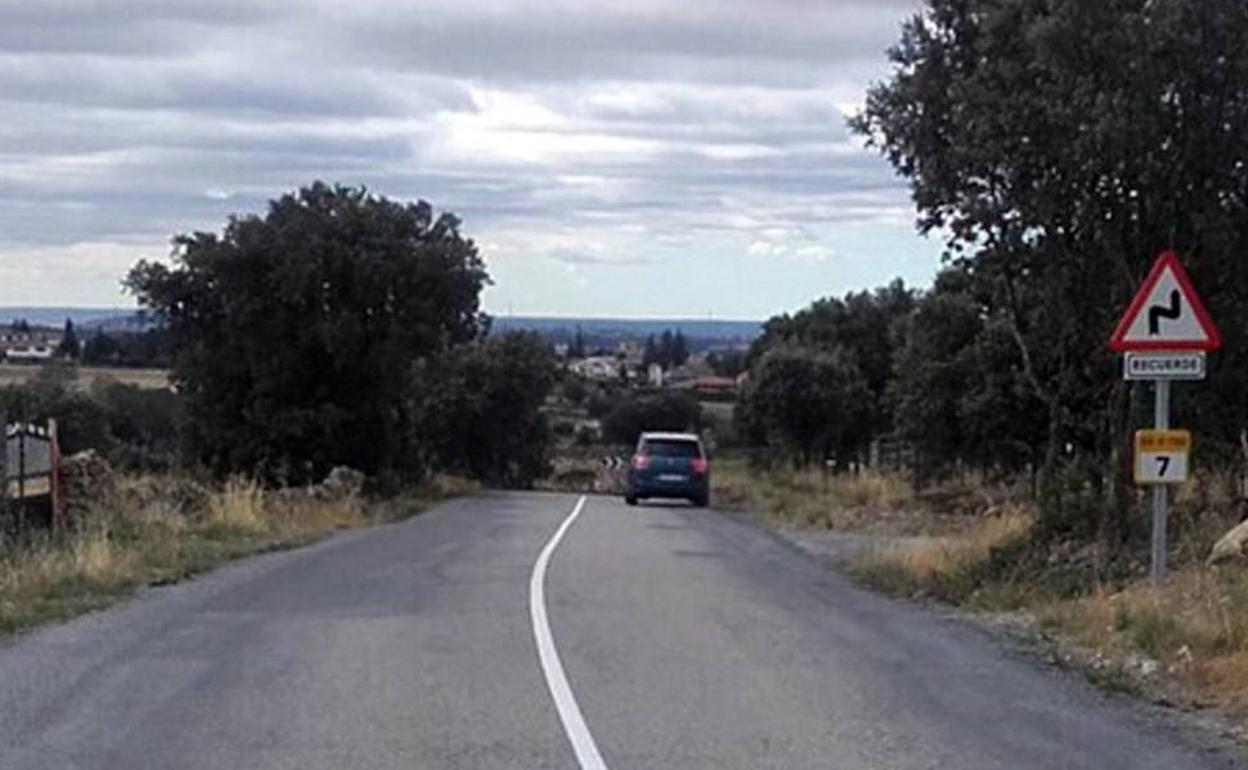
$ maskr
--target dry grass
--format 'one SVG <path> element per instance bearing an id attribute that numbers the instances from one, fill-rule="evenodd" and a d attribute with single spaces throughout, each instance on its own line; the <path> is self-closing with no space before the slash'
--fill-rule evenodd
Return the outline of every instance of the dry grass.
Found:
<path id="1" fill-rule="evenodd" d="M 0 561 L 0 631 L 16 630 L 41 621 L 68 616 L 106 603 L 130 584 L 144 557 L 137 549 L 120 546 L 107 529 L 99 528 L 61 541 L 45 540 L 11 548 Z"/>
<path id="2" fill-rule="evenodd" d="M 988 560 L 994 550 L 1019 542 L 1027 537 L 1033 524 L 1033 517 L 1028 511 L 1014 509 L 995 516 L 984 519 L 965 530 L 961 537 L 935 541 L 920 547 L 887 552 L 876 555 L 878 560 L 890 562 L 913 576 L 915 581 L 921 585 L 949 575 L 970 571 Z"/>
<path id="3" fill-rule="evenodd" d="M 10 632 L 103 606 L 141 586 L 175 581 L 243 555 L 302 544 L 342 528 L 361 527 L 409 516 L 439 500 L 476 491 L 476 484 L 460 479 L 439 476 L 424 486 L 381 501 L 366 501 L 357 497 L 327 500 L 294 490 L 270 491 L 247 479 L 233 478 L 217 489 L 208 489 L 188 480 L 169 477 L 146 477 L 125 480 L 115 500 L 102 503 L 71 532 L 33 535 L 0 545 L 0 632 Z"/>
<path id="4" fill-rule="evenodd" d="M 1175 569 L 1164 586 L 1156 588 L 1143 579 L 1116 585 L 1085 580 L 1075 591 L 1051 578 L 1091 544 L 1060 544 L 1038 560 L 1019 559 L 1030 538 L 1032 518 L 1026 508 L 1006 506 L 999 515 L 983 518 L 950 538 L 909 550 L 880 552 L 864 556 L 852 566 L 855 572 L 873 585 L 898 595 L 922 595 L 979 609 L 1025 609 L 1045 629 L 1054 634 L 1091 681 L 1106 688 L 1128 692 L 1158 687 L 1170 697 L 1202 705 L 1228 708 L 1240 716 L 1248 714 L 1248 572 L 1241 564 L 1210 570 L 1202 565 L 1212 543 L 1236 522 L 1237 480 L 1233 474 L 1203 472 L 1176 495 L 1174 540 L 1171 554 Z"/>
<path id="5" fill-rule="evenodd" d="M 1173 512 L 1171 558 L 1174 571 L 1165 586 L 1155 589 L 1139 576 L 1146 561 L 1147 541 L 1138 534 L 1129 547 L 1077 541 L 1052 543 L 1044 548 L 1033 542 L 1034 512 L 1027 482 L 988 484 L 969 475 L 917 493 L 903 478 L 875 475 L 824 477 L 819 471 L 753 470 L 744 461 L 719 459 L 713 472 L 716 501 L 757 511 L 783 525 L 935 536 L 919 544 L 878 550 L 851 561 L 849 569 L 869 584 L 898 595 L 926 597 L 987 611 L 1021 610 L 1057 639 L 1062 655 L 1098 686 L 1119 692 L 1159 691 L 1168 698 L 1229 709 L 1239 716 L 1248 716 L 1248 568 L 1241 564 L 1212 570 L 1202 566 L 1214 542 L 1239 521 L 1242 504 L 1239 473 L 1204 469 L 1177 491 Z M 1116 575 L 1117 583 L 1097 582 L 1106 575 Z M 1147 499 L 1140 494 L 1141 517 Z"/>
<path id="6" fill-rule="evenodd" d="M 1248 576 L 1239 568 L 1216 570 L 1193 568 L 1174 574 L 1160 589 L 1141 582 L 1116 591 L 1102 587 L 1083 599 L 1045 603 L 1034 609 L 1039 620 L 1047 627 L 1106 658 L 1143 657 L 1150 671 L 1176 682 L 1198 701 L 1244 710 L 1248 705 Z"/>
<path id="7" fill-rule="evenodd" d="M 991 574 L 995 555 L 1027 542 L 1034 523 L 1034 515 L 1029 509 L 1019 506 L 1011 506 L 992 516 L 984 517 L 965 527 L 958 536 L 937 539 L 912 547 L 877 551 L 860 557 L 850 566 L 854 572 L 869 582 L 888 591 L 905 595 L 925 595 L 947 601 L 962 602 L 974 596 L 984 587 L 985 577 Z M 1002 598 L 997 595 L 992 598 L 994 603 Z"/>
<path id="8" fill-rule="evenodd" d="M 925 509 L 911 483 L 902 476 L 876 473 L 849 474 L 826 474 L 817 469 L 795 470 L 786 468 L 763 471 L 751 468 L 745 460 L 720 458 L 715 462 L 712 473 L 713 497 L 718 504 L 743 506 L 785 526 L 845 530 L 884 529 L 896 534 L 928 533 L 949 523 L 925 515 Z"/>
<path id="9" fill-rule="evenodd" d="M 257 482 L 239 477 L 235 477 L 228 480 L 221 491 L 210 497 L 205 520 L 209 525 L 251 533 L 263 532 L 271 524 L 265 491 Z"/>
<path id="10" fill-rule="evenodd" d="M 138 561 L 138 555 L 134 549 L 119 548 L 110 537 L 107 529 L 102 528 L 73 540 L 69 552 L 68 571 L 72 574 L 78 574 L 88 581 L 103 585 L 113 585 L 121 583 L 134 571 Z"/>

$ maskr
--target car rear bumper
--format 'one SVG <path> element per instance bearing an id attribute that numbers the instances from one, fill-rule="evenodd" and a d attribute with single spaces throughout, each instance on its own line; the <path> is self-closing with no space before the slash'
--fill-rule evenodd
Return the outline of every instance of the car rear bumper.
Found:
<path id="1" fill-rule="evenodd" d="M 704 475 L 690 477 L 680 480 L 664 480 L 656 476 L 646 477 L 640 477 L 635 474 L 630 474 L 628 481 L 628 495 L 632 497 L 675 498 L 699 498 L 706 497 L 709 492 L 709 477 Z"/>

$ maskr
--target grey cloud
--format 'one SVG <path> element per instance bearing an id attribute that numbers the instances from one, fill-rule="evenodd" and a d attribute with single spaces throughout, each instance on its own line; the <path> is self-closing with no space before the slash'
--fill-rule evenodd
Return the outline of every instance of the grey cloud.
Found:
<path id="1" fill-rule="evenodd" d="M 395 6 L 382 13 L 361 15 L 345 7 L 332 24 L 321 29 L 329 52 L 415 70 L 502 81 L 581 81 L 592 78 L 667 79 L 742 83 L 815 82 L 849 60 L 881 54 L 883 40 L 894 38 L 900 18 L 913 2 L 871 3 L 857 2 L 746 2 L 687 4 L 665 12 L 640 10 L 622 4 L 605 7 L 516 4 L 503 11 L 475 14 L 470 8 Z"/>
<path id="2" fill-rule="evenodd" d="M 106 2 L 94 0 L 5 0 L 0 3 L 0 19 L 6 27 L 29 29 L 62 29 L 67 27 L 108 28 L 158 21 L 194 22 L 199 24 L 229 26 L 278 18 L 284 14 L 283 7 L 290 9 L 292 4 L 258 0 L 110 0 Z"/>
<path id="3" fill-rule="evenodd" d="M 470 109 L 472 101 L 461 85 L 428 79 L 402 91 L 369 71 L 334 71 L 311 78 L 299 67 L 278 68 L 237 66 L 212 68 L 208 63 L 184 62 L 158 64 L 142 60 L 117 61 L 85 56 L 34 56 L 28 54 L 0 56 L 0 100 L 18 103 L 51 104 L 119 110 L 168 110 L 225 115 L 314 116 L 350 115 L 355 116 L 398 115 L 438 109 Z"/>
<path id="4" fill-rule="evenodd" d="M 285 115 L 272 117 L 250 114 L 209 114 L 176 110 L 114 109 L 91 108 L 62 104 L 17 104 L 0 100 L 0 110 L 7 118 L 0 121 L 0 178 L 7 162 L 22 159 L 31 163 L 64 156 L 83 156 L 120 151 L 152 153 L 164 150 L 184 151 L 208 162 L 216 153 L 263 156 L 312 155 L 326 157 L 360 157 L 381 164 L 406 160 L 425 139 L 429 127 L 420 121 L 404 119 L 384 120 L 366 132 L 355 131 L 362 116 L 340 115 Z"/>
<path id="5" fill-rule="evenodd" d="M 0 2 L 0 249 L 91 241 L 159 242 L 180 231 L 219 227 L 230 213 L 263 210 L 266 200 L 315 178 L 359 184 L 398 198 L 424 198 L 464 216 L 468 234 L 509 228 L 532 232 L 594 229 L 607 242 L 600 248 L 534 246 L 534 253 L 571 265 L 641 265 L 653 257 L 625 247 L 623 232 L 675 241 L 775 227 L 896 219 L 908 206 L 905 189 L 873 154 L 852 151 L 839 108 L 885 67 L 881 55 L 915 1 L 731 0 L 725 2 L 536 4 L 285 1 L 49 0 Z M 487 92 L 503 92 L 522 103 L 491 110 Z M 598 139 L 618 143 L 612 151 L 594 151 Z M 580 142 L 590 150 L 563 153 Z"/>
<path id="6" fill-rule="evenodd" d="M 0 3 L 0 51 L 37 52 L 94 53 L 125 57 L 165 57 L 184 53 L 202 39 L 207 30 L 231 30 L 281 19 L 291 11 L 288 4 L 246 0 L 96 0 L 6 0 Z"/>

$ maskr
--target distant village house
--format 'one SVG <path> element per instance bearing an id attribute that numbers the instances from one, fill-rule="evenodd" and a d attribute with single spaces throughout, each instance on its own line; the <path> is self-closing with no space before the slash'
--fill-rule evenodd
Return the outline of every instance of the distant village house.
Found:
<path id="1" fill-rule="evenodd" d="M 56 357 L 62 341 L 61 333 L 57 330 L 47 328 L 31 327 L 26 321 L 16 321 L 6 326 L 0 327 L 0 359 L 16 363 L 39 363 L 48 361 Z"/>
<path id="2" fill-rule="evenodd" d="M 595 356 L 572 362 L 569 367 L 574 373 L 587 379 L 602 381 L 620 378 L 620 361 L 613 356 Z"/>

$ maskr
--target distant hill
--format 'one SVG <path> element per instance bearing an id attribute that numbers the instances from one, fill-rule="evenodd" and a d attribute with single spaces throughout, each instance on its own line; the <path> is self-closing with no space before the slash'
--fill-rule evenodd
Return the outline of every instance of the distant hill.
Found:
<path id="1" fill-rule="evenodd" d="M 145 327 L 136 310 L 124 308 L 97 308 L 0 306 L 0 324 L 6 324 L 14 320 L 23 319 L 34 325 L 40 326 L 61 327 L 67 318 L 72 320 L 77 327 L 89 329 L 98 328 L 140 330 Z"/>
<path id="2" fill-rule="evenodd" d="M 664 330 L 680 331 L 698 348 L 745 345 L 761 334 L 761 322 L 733 320 L 679 319 L 632 319 L 514 316 L 493 316 L 493 328 L 498 331 L 521 330 L 536 331 L 552 341 L 566 341 L 574 337 L 578 325 L 586 341 L 598 345 L 610 345 L 623 340 L 643 340 L 650 334 L 661 334 Z M 0 306 L 0 324 L 23 318 L 33 325 L 59 327 L 69 318 L 81 329 L 128 330 L 142 330 L 148 326 L 136 310 L 124 308 L 96 308 Z"/>

